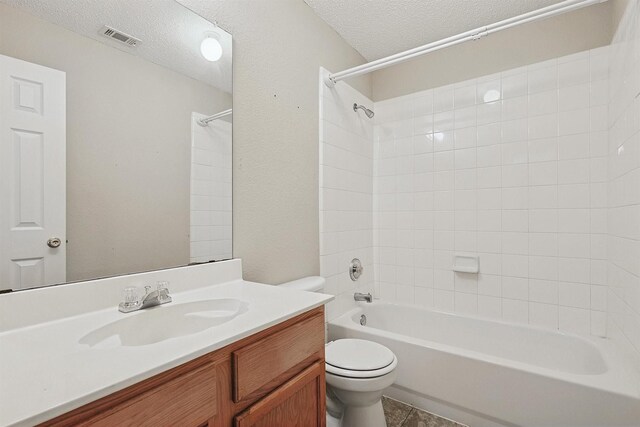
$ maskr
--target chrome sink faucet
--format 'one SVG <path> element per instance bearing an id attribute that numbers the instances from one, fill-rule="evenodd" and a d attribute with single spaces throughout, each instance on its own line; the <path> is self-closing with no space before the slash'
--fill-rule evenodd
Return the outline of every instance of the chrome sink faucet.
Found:
<path id="1" fill-rule="evenodd" d="M 354 293 L 354 300 L 357 301 L 365 301 L 368 303 L 372 303 L 373 298 L 372 297 L 371 293 L 365 293 L 367 294 L 355 292 L 357 293 Z"/>
<path id="2" fill-rule="evenodd" d="M 127 313 L 167 303 L 171 302 L 172 300 L 171 296 L 169 295 L 168 282 L 158 282 L 155 290 L 151 290 L 152 286 L 144 286 L 144 294 L 140 297 L 140 289 L 136 287 L 128 287 L 124 289 L 124 301 L 121 302 L 118 307 L 120 312 Z"/>

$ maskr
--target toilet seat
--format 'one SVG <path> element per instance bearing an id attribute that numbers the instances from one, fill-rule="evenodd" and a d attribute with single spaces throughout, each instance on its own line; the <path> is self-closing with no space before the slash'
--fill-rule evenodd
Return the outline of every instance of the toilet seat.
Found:
<path id="1" fill-rule="evenodd" d="M 382 376 L 394 370 L 397 365 L 397 359 L 391 350 L 380 344 L 370 341 L 358 339 L 341 339 L 336 341 L 330 342 L 325 346 L 325 368 L 327 373 L 352 378 L 373 378 Z"/>

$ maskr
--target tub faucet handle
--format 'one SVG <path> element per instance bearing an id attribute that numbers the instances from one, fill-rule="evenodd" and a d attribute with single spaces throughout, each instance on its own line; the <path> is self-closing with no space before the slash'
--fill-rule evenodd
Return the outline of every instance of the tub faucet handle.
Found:
<path id="1" fill-rule="evenodd" d="M 358 258 L 354 258 L 351 262 L 349 266 L 349 271 L 350 277 L 352 281 L 357 281 L 363 273 L 364 267 L 363 267 L 361 262 Z"/>

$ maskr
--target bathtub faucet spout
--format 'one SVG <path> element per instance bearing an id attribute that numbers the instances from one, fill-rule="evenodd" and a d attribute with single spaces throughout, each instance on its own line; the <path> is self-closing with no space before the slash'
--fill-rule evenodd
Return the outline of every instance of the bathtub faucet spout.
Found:
<path id="1" fill-rule="evenodd" d="M 357 293 L 357 291 L 354 295 L 354 300 L 357 301 L 366 301 L 367 303 L 371 303 L 373 298 L 372 297 L 371 293 L 365 293 L 367 294 L 361 293 Z"/>

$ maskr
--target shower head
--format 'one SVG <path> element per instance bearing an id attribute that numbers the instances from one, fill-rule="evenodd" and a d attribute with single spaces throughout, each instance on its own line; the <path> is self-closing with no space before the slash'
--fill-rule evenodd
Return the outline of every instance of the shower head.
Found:
<path id="1" fill-rule="evenodd" d="M 355 103 L 353 105 L 353 110 L 357 112 L 358 109 L 362 109 L 364 111 L 368 118 L 373 118 L 375 113 L 371 110 L 367 108 L 362 105 L 357 105 L 359 104 Z"/>

